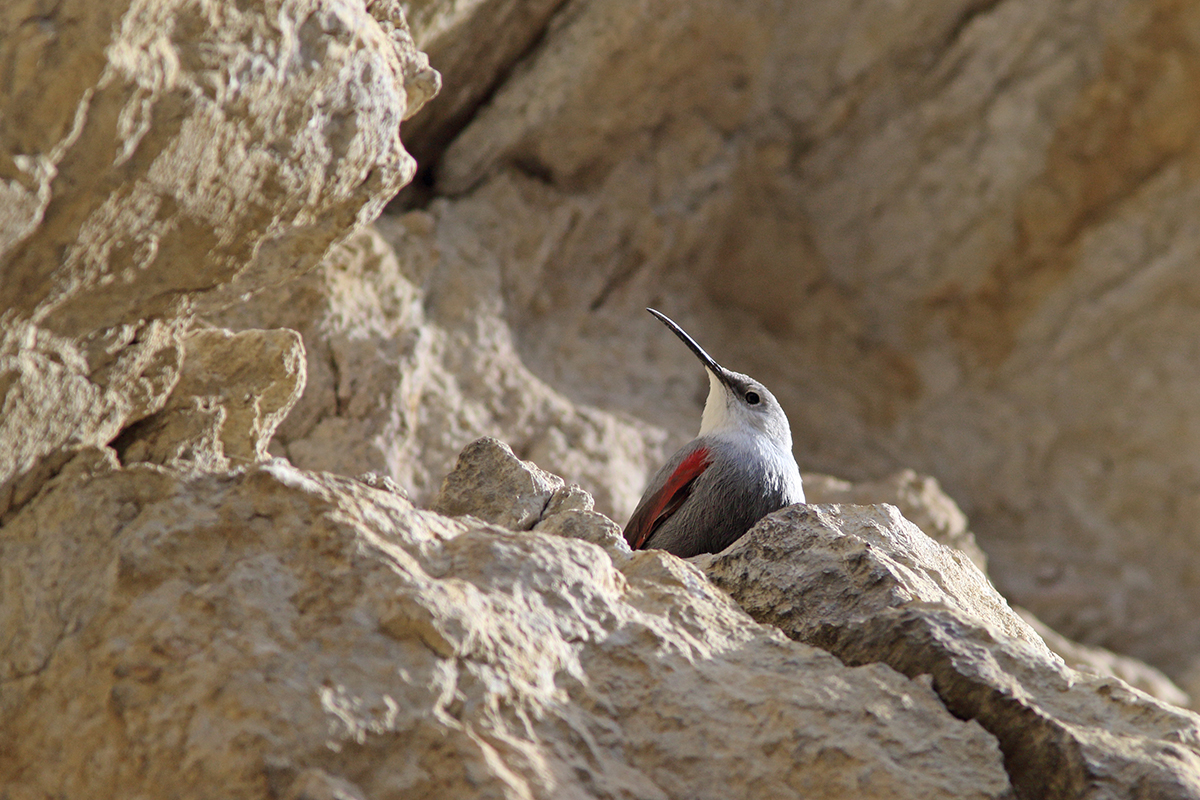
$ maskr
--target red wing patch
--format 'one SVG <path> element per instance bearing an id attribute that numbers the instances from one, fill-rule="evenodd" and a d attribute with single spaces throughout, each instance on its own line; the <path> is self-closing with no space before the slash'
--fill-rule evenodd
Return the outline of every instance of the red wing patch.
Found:
<path id="1" fill-rule="evenodd" d="M 694 481 L 712 462 L 709 449 L 701 446 L 683 459 L 658 492 L 645 500 L 636 510 L 626 526 L 624 534 L 632 549 L 640 549 L 656 530 L 675 513 L 690 495 Z"/>

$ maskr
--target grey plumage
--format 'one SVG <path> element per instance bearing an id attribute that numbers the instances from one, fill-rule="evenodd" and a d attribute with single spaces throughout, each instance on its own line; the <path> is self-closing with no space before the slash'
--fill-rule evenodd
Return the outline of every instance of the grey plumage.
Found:
<path id="1" fill-rule="evenodd" d="M 766 514 L 790 504 L 805 502 L 801 479 L 793 454 L 789 421 L 772 393 L 757 380 L 721 367 L 688 334 L 659 312 L 648 309 L 688 345 L 704 364 L 711 382 L 698 437 L 682 448 L 653 476 L 624 532 L 632 548 L 659 548 L 683 557 L 722 550 L 737 539 Z"/>

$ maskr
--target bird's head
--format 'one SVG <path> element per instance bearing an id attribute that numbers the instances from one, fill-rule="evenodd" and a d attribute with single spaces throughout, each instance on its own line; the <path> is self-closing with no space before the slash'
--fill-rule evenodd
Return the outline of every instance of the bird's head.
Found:
<path id="1" fill-rule="evenodd" d="M 664 314 L 648 308 L 649 312 L 661 321 L 679 337 L 700 360 L 708 373 L 710 389 L 703 411 L 699 436 L 717 435 L 764 437 L 789 453 L 792 446 L 790 427 L 784 411 L 772 393 L 760 382 L 746 375 L 726 369 L 720 365 L 681 328 Z"/>

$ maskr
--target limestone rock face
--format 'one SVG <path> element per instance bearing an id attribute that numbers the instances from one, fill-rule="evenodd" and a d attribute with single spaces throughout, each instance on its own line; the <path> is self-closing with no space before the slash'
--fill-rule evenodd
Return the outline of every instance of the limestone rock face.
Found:
<path id="1" fill-rule="evenodd" d="M 935 604 L 951 607 L 1032 648 L 1049 661 L 1053 656 L 1037 633 L 1015 612 L 963 552 L 938 544 L 900 514 L 894 506 L 797 505 L 768 516 L 753 529 L 757 534 L 745 537 L 718 555 L 698 556 L 693 560 L 761 621 L 769 622 L 802 640 L 818 639 L 818 631 L 843 615 L 874 617 L 893 609 L 916 605 Z"/>
<path id="2" fill-rule="evenodd" d="M 906 469 L 880 480 L 853 483 L 824 475 L 812 474 L 805 476 L 805 493 L 809 504 L 835 503 L 840 504 L 871 505 L 884 503 L 895 506 L 903 516 L 933 540 L 962 552 L 983 572 L 987 572 L 986 554 L 979 547 L 973 534 L 969 529 L 967 518 L 955 502 L 941 488 L 935 478 L 916 474 L 912 469 Z"/>
<path id="3" fill-rule="evenodd" d="M 511 530 L 530 530 L 549 516 L 571 509 L 592 511 L 592 498 L 577 486 L 567 487 L 561 478 L 543 471 L 534 464 L 518 460 L 508 446 L 492 438 L 484 438 L 470 444 L 460 455 L 454 470 L 445 480 L 433 505 L 433 510 L 451 516 L 471 515 Z"/>
<path id="4" fill-rule="evenodd" d="M 416 169 L 399 140 L 400 121 L 436 92 L 438 81 L 407 33 L 400 3 L 348 0 L 170 2 L 106 0 L 45 5 L 29 0 L 16 0 L 0 8 L 0 64 L 4 65 L 0 111 L 0 391 L 0 510 L 22 502 L 78 448 L 107 444 L 127 425 L 162 408 L 179 377 L 186 331 L 194 308 L 217 308 L 250 291 L 312 268 L 332 244 L 375 216 Z"/>
<path id="5" fill-rule="evenodd" d="M 210 797 L 217 786 L 225 797 L 780 798 L 1012 798 L 997 741 L 977 724 L 951 716 L 924 679 L 910 679 L 879 663 L 856 667 L 753 621 L 691 565 L 661 552 L 618 553 L 561 534 L 593 512 L 568 507 L 541 520 L 572 519 L 558 534 L 511 531 L 472 517 L 448 518 L 351 479 L 300 471 L 280 459 L 225 473 L 184 472 L 144 463 L 122 469 L 108 451 L 88 451 L 74 459 L 5 525 L 0 543 L 0 621 L 14 635 L 1 641 L 0 780 L 10 795 Z M 512 464 L 501 448 L 486 445 L 463 462 Z"/>
<path id="6" fill-rule="evenodd" d="M 934 478 L 916 475 L 912 470 L 903 470 L 882 480 L 854 483 L 818 474 L 805 475 L 806 496 L 811 504 L 839 503 L 868 504 L 886 503 L 897 507 L 905 521 L 910 521 L 933 541 L 959 551 L 986 575 L 986 558 L 968 527 L 966 518 L 955 502 L 942 491 Z M 1080 644 L 1056 632 L 1025 608 L 1013 606 L 1012 610 L 1028 624 L 1049 649 L 1072 668 L 1095 675 L 1118 678 L 1158 699 L 1177 706 L 1194 708 L 1192 698 L 1165 674 L 1144 662 L 1097 647 Z M 910 552 L 907 561 L 928 568 L 954 556 L 932 547 L 927 542 L 914 553 Z M 992 598 L 995 606 L 1007 605 L 1003 601 L 997 602 L 990 586 L 980 594 Z M 856 526 L 868 542 L 874 539 L 868 527 Z M 1023 631 L 1004 611 L 1005 626 Z M 776 581 L 785 584 L 796 580 L 785 572 Z M 923 537 L 908 536 L 906 545 L 923 541 Z M 766 598 L 760 612 L 773 600 Z M 1019 638 L 1029 639 L 1027 630 Z M 748 589 L 741 588 L 743 599 Z"/>
<path id="7" fill-rule="evenodd" d="M 521 360 L 503 312 L 497 254 L 488 251 L 469 224 L 434 233 L 429 216 L 418 213 L 378 223 L 396 245 L 390 245 L 376 230 L 364 230 L 333 250 L 327 262 L 310 274 L 205 318 L 233 329 L 290 328 L 302 334 L 307 358 L 306 391 L 278 432 L 275 450 L 303 468 L 353 474 L 370 471 L 391 476 L 419 503 L 433 503 L 444 476 L 450 472 L 462 447 L 484 434 L 505 440 L 521 455 L 587 486 L 603 512 L 623 519 L 642 490 L 643 476 L 665 458 L 666 433 L 634 418 L 575 403 L 544 381 Z"/>
<path id="8" fill-rule="evenodd" d="M 406 144 L 421 165 L 432 165 L 450 140 L 469 120 L 481 103 L 503 81 L 511 67 L 542 36 L 554 13 L 564 4 L 564 0 L 476 0 L 448 3 L 437 0 L 415 0 L 406 4 L 414 40 L 444 77 L 442 89 L 424 112 L 417 115 L 405 130 Z"/>
<path id="9" fill-rule="evenodd" d="M 1079 671 L 1096 675 L 1118 678 L 1133 687 L 1169 704 L 1197 710 L 1197 704 L 1186 691 L 1159 670 L 1139 660 L 1097 647 L 1082 645 L 1063 636 L 1052 629 L 1026 609 L 1014 607 L 1014 611 L 1030 624 L 1051 650 L 1062 658 L 1067 665 Z M 1188 685 L 1194 692 L 1196 687 Z"/>
<path id="10" fill-rule="evenodd" d="M 13 0 L 0 4 L 0 745 L 0 793 L 6 797 L 446 798 L 1200 798 L 1200 718 L 1132 689 L 1115 674 L 1176 704 L 1189 701 L 1165 676 L 1122 655 L 1079 645 L 1013 608 L 991 583 L 1079 638 L 1150 658 L 1178 678 L 1200 649 L 1194 405 L 1198 383 L 1200 6 L 1163 0 L 805 2 L 617 0 Z M 813 503 L 779 512 L 723 553 L 689 561 L 628 548 L 620 530 L 654 468 L 695 431 L 707 386 L 694 357 L 640 309 L 666 309 L 724 364 L 763 379 L 786 406 Z M 370 224 L 417 168 L 399 139 L 403 122 L 428 178 L 375 226 Z M 418 41 L 451 71 L 443 104 L 414 117 L 441 86 Z"/>
<path id="11" fill-rule="evenodd" d="M 222 471 L 233 465 L 263 461 L 267 456 L 267 447 L 277 428 L 303 392 L 305 381 L 305 353 L 298 333 L 288 330 L 254 330 L 235 333 L 219 329 L 202 329 L 191 332 L 184 341 L 185 353 L 181 377 L 164 409 L 126 429 L 116 445 L 124 462 L 144 462 Z"/>
<path id="12" fill-rule="evenodd" d="M 975 720 L 997 737 L 1018 796 L 1031 798 L 1144 797 L 1200 798 L 1200 717 L 1136 691 L 1120 680 L 1077 673 L 1052 654 L 1034 630 L 1012 611 L 965 555 L 932 541 L 888 506 L 831 506 L 795 506 L 770 515 L 723 553 L 692 559 L 754 617 L 776 626 L 796 640 L 817 644 L 850 664 L 885 663 L 908 676 L 931 675 L 933 689 L 957 717 Z"/>
<path id="13" fill-rule="evenodd" d="M 1200 391 L 1200 228 L 1195 226 L 1200 148 L 1200 5 L 1162 0 L 1011 1 L 905 0 L 872 3 L 589 0 L 563 5 L 536 44 L 498 76 L 456 74 L 462 85 L 496 85 L 454 138 L 413 144 L 444 155 L 430 168 L 433 198 L 417 212 L 428 236 L 388 236 L 399 247 L 437 253 L 443 283 L 489 269 L 516 349 L 530 370 L 577 405 L 634 416 L 670 433 L 669 449 L 694 434 L 704 385 L 694 359 L 640 309 L 650 304 L 669 312 L 723 363 L 765 381 L 790 415 L 800 468 L 863 482 L 907 468 L 935 477 L 967 512 L 1001 590 L 1067 634 L 1148 659 L 1178 677 L 1200 649 L 1200 555 L 1197 550 L 1200 430 L 1194 403 Z M 624 521 L 638 489 L 593 486 L 602 510 Z M 459 30 L 469 43 L 479 26 L 457 17 L 437 32 L 444 49 Z M 421 131 L 435 139 L 454 131 L 428 120 Z"/>

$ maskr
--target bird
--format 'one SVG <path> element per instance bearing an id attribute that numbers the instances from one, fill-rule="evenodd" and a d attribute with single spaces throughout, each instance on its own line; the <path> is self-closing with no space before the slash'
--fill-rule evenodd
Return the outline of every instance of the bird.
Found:
<path id="1" fill-rule="evenodd" d="M 683 558 L 724 550 L 764 516 L 785 506 L 805 502 L 801 476 L 793 452 L 789 419 L 772 393 L 760 381 L 722 367 L 684 330 L 664 314 L 652 308 L 646 308 L 688 346 L 707 370 L 709 389 L 697 437 L 674 454 L 651 479 L 623 532 L 631 549 L 661 549 Z"/>

